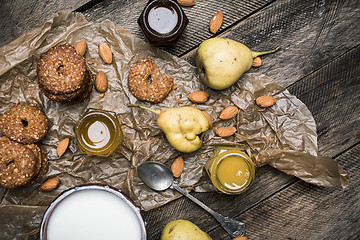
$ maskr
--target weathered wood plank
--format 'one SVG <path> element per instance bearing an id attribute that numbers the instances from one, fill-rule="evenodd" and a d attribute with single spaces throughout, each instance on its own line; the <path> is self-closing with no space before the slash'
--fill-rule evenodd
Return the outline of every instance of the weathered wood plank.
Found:
<path id="1" fill-rule="evenodd" d="M 354 0 L 337 1 L 287 0 L 282 0 L 270 5 L 265 9 L 259 12 L 220 35 L 243 43 L 251 49 L 255 51 L 259 51 L 271 49 L 279 45 L 283 47 L 279 52 L 262 57 L 263 61 L 263 65 L 259 68 L 252 68 L 248 72 L 259 72 L 269 76 L 281 84 L 286 87 L 305 76 L 315 71 L 333 59 L 360 44 L 360 28 L 357 26 L 360 21 L 360 1 Z M 185 55 L 185 59 L 194 64 L 194 59 L 195 49 L 193 51 Z"/>
<path id="2" fill-rule="evenodd" d="M 359 226 L 360 222 L 360 175 L 358 174 L 360 153 L 360 143 L 336 158 L 350 174 L 350 186 L 346 189 L 332 189 L 320 188 L 306 183 L 302 181 L 298 181 L 272 196 L 241 215 L 241 219 L 247 223 L 247 232 L 250 239 L 295 239 L 299 240 L 312 239 L 345 239 L 352 240 L 359 239 L 360 235 L 360 230 Z M 220 227 L 209 233 L 215 239 L 229 239 Z"/>
<path id="3" fill-rule="evenodd" d="M 73 1 L 65 0 L 61 0 L 53 1 L 55 0 L 29 1 L 16 0 L 10 1 L 4 0 L 0 0 L 0 30 L 1 28 L 0 37 L 0 46 L 3 46 L 15 39 L 28 30 L 33 28 L 38 27 L 43 25 L 45 21 L 53 17 L 57 12 L 62 11 L 72 11 L 89 2 L 91 0 L 79 0 Z"/>
<path id="4" fill-rule="evenodd" d="M 218 11 L 222 11 L 224 15 L 224 21 L 219 33 L 230 27 L 237 22 L 274 1 L 268 0 L 240 0 L 236 1 L 230 0 L 221 1 L 215 0 L 209 0 L 205 1 L 196 1 L 195 5 L 191 7 L 183 7 L 185 13 L 189 19 L 189 23 L 184 33 L 175 48 L 165 50 L 175 55 L 179 56 L 190 50 L 206 39 L 215 35 L 209 32 L 209 23 L 213 15 Z M 137 23 L 137 20 L 145 6 L 147 2 L 138 0 L 134 1 L 127 1 L 105 0 L 92 8 L 83 12 L 89 21 L 101 21 L 108 19 L 117 23 L 121 26 L 128 30 L 141 39 L 146 40 Z"/>

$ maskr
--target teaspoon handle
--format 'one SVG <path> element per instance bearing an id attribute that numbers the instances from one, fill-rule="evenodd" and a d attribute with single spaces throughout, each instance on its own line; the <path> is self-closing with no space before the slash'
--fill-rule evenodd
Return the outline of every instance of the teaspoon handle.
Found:
<path id="1" fill-rule="evenodd" d="M 227 217 L 225 217 L 213 210 L 196 198 L 180 187 L 178 186 L 176 182 L 173 182 L 172 187 L 172 188 L 176 190 L 197 204 L 213 216 L 221 225 L 230 235 L 231 237 L 235 237 L 244 236 L 245 234 L 245 223 L 243 223 L 234 219 Z"/>

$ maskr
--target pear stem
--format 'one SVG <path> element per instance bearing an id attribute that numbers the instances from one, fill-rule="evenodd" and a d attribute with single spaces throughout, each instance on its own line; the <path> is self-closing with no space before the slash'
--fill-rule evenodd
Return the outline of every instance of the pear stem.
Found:
<path id="1" fill-rule="evenodd" d="M 267 54 L 273 53 L 277 51 L 282 47 L 279 46 L 275 48 L 275 49 L 267 51 L 261 52 L 252 52 L 253 58 L 255 58 L 255 57 Z"/>
<path id="2" fill-rule="evenodd" d="M 137 106 L 144 109 L 145 109 L 158 115 L 160 114 L 161 110 L 157 109 L 156 110 L 154 109 L 139 105 Z"/>

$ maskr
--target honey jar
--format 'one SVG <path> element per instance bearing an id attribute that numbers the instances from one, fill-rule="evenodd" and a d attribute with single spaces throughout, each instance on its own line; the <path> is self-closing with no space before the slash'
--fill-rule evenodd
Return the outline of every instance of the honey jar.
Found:
<path id="1" fill-rule="evenodd" d="M 188 19 L 182 9 L 179 5 L 176 0 L 149 0 L 143 11 L 138 19 L 138 23 L 144 34 L 152 46 L 161 47 L 170 47 L 176 44 L 186 27 L 188 23 Z"/>
<path id="2" fill-rule="evenodd" d="M 228 194 L 238 194 L 243 192 L 247 190 L 251 185 L 254 179 L 255 175 L 255 167 L 252 161 L 245 151 L 239 148 L 222 146 L 220 146 L 215 149 L 213 157 L 208 161 L 205 167 L 208 174 L 213 184 L 217 191 Z"/>
<path id="3" fill-rule="evenodd" d="M 78 145 L 81 151 L 88 154 L 102 156 L 106 157 L 110 155 L 118 146 L 124 138 L 124 134 L 119 120 L 116 113 L 109 111 L 94 109 L 88 109 L 83 116 L 79 120 L 74 128 L 75 137 Z"/>

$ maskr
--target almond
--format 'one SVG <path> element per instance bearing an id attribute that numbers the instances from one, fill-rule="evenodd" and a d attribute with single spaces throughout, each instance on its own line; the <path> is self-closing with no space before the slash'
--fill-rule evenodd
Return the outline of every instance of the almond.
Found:
<path id="1" fill-rule="evenodd" d="M 195 5 L 195 0 L 177 0 L 178 4 L 182 6 L 191 6 Z"/>
<path id="2" fill-rule="evenodd" d="M 57 147 L 57 155 L 60 156 L 64 154 L 68 147 L 70 139 L 68 138 L 66 138 L 61 141 L 60 142 Z"/>
<path id="3" fill-rule="evenodd" d="M 212 18 L 209 25 L 209 29 L 211 33 L 216 33 L 220 28 L 222 24 L 223 20 L 223 13 L 220 11 L 216 13 Z"/>
<path id="4" fill-rule="evenodd" d="M 277 99 L 273 98 L 275 97 L 269 96 L 261 96 L 256 99 L 256 104 L 260 106 L 261 107 L 265 108 L 266 107 L 270 107 L 276 103 Z"/>
<path id="5" fill-rule="evenodd" d="M 85 40 L 82 40 L 76 44 L 75 47 L 76 52 L 81 56 L 83 56 L 85 53 L 87 44 Z"/>
<path id="6" fill-rule="evenodd" d="M 244 236 L 240 236 L 242 237 L 238 237 L 231 240 L 248 240 L 248 238 Z"/>
<path id="7" fill-rule="evenodd" d="M 112 52 L 109 46 L 105 43 L 101 43 L 99 46 L 99 53 L 101 57 L 105 63 L 110 64 L 112 63 Z"/>
<path id="8" fill-rule="evenodd" d="M 195 103 L 203 103 L 207 101 L 209 97 L 209 94 L 203 91 L 199 91 L 195 92 L 194 92 L 190 94 L 189 93 L 188 99 L 191 101 Z"/>
<path id="9" fill-rule="evenodd" d="M 42 191 L 49 191 L 53 190 L 59 186 L 60 182 L 61 181 L 57 178 L 50 178 L 40 185 L 39 190 Z"/>
<path id="10" fill-rule="evenodd" d="M 215 134 L 221 137 L 227 137 L 232 135 L 237 131 L 236 128 L 232 127 L 223 127 L 216 129 L 216 130 Z"/>
<path id="11" fill-rule="evenodd" d="M 96 76 L 95 81 L 95 87 L 97 91 L 101 92 L 105 92 L 107 89 L 107 81 L 105 73 L 103 71 L 99 71 Z"/>
<path id="12" fill-rule="evenodd" d="M 211 117 L 206 111 L 202 111 L 206 117 L 209 123 L 209 128 L 212 128 L 212 121 Z"/>
<path id="13" fill-rule="evenodd" d="M 171 171 L 172 171 L 175 178 L 181 177 L 180 176 L 184 168 L 184 161 L 182 157 L 181 156 L 177 158 L 176 158 L 172 164 L 171 167 Z"/>
<path id="14" fill-rule="evenodd" d="M 255 67 L 260 67 L 262 65 L 262 61 L 260 57 L 256 57 L 253 59 L 253 63 L 252 66 Z"/>
<path id="15" fill-rule="evenodd" d="M 238 107 L 237 107 L 233 105 L 227 107 L 221 112 L 220 117 L 220 118 L 224 120 L 229 119 L 230 119 L 236 116 L 239 111 Z"/>

